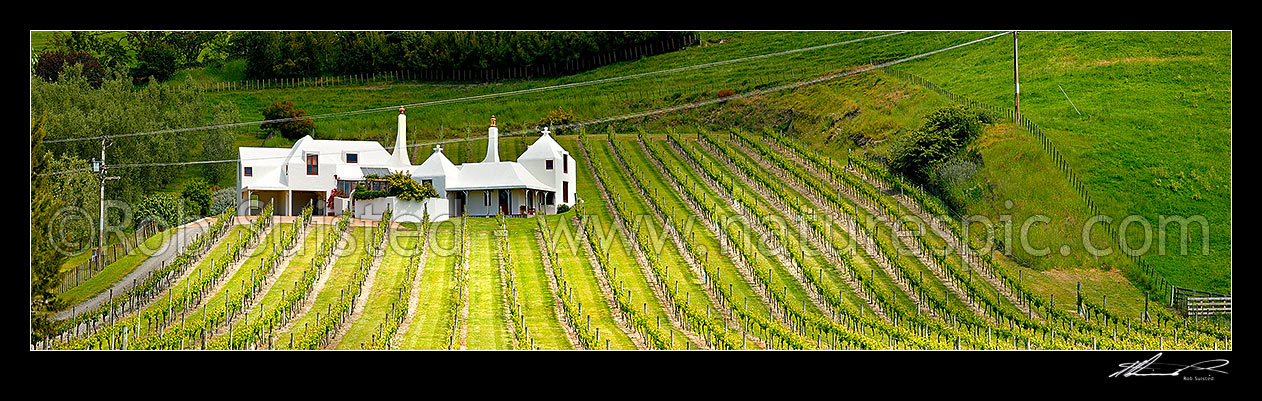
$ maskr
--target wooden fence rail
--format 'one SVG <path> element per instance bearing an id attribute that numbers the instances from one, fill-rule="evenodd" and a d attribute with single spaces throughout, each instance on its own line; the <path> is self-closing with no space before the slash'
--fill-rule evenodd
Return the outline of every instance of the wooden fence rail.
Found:
<path id="1" fill-rule="evenodd" d="M 158 230 L 156 224 L 146 223 L 136 229 L 132 234 L 121 238 L 119 242 L 104 247 L 103 252 L 99 252 L 95 249 L 89 249 L 84 252 L 94 252 L 86 261 L 74 267 L 74 271 L 65 277 L 55 290 L 58 295 L 74 288 L 98 274 L 106 267 L 129 254 L 141 245 L 151 236 L 157 234 Z"/>

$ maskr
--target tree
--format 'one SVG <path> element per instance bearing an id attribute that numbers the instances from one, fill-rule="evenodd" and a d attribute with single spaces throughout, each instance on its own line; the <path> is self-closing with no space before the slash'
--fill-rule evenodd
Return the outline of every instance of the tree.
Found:
<path id="1" fill-rule="evenodd" d="M 159 81 L 165 81 L 173 75 L 177 68 L 177 56 L 175 48 L 164 42 L 159 42 L 144 47 L 139 50 L 137 54 L 138 65 L 131 70 L 131 75 L 136 82 L 146 82 L 150 76 Z"/>
<path id="2" fill-rule="evenodd" d="M 48 321 L 47 312 L 64 308 L 63 304 L 52 291 L 61 281 L 65 273 L 60 270 L 66 255 L 54 246 L 54 219 L 61 204 L 56 194 L 50 190 L 46 174 L 49 173 L 51 154 L 44 149 L 42 142 L 45 136 L 45 116 L 41 114 L 38 118 L 32 118 L 31 129 L 31 216 L 30 225 L 31 245 L 31 322 L 32 330 L 31 337 L 33 341 L 51 332 L 51 325 Z"/>
<path id="3" fill-rule="evenodd" d="M 100 202 L 99 179 L 90 169 L 90 162 L 73 155 L 61 154 L 49 159 L 49 171 L 57 172 L 64 171 L 70 172 L 47 176 L 47 186 L 52 194 L 56 194 L 62 208 L 78 218 L 63 219 L 58 222 L 58 241 L 68 249 L 80 249 L 94 242 L 96 236 Z"/>
<path id="4" fill-rule="evenodd" d="M 192 208 L 187 209 L 188 213 L 198 216 L 205 216 L 210 214 L 212 203 L 212 189 L 210 184 L 204 179 L 200 177 L 196 177 L 189 180 L 181 193 L 182 197 L 191 204 Z"/>
<path id="5" fill-rule="evenodd" d="M 136 86 L 129 76 L 116 71 L 106 77 L 99 89 L 93 89 L 81 72 L 80 66 L 68 66 L 57 82 L 34 80 L 31 84 L 31 118 L 47 113 L 44 125 L 48 139 L 67 139 L 146 132 L 161 128 L 181 128 L 237 122 L 234 105 L 216 107 L 205 100 L 204 93 L 195 88 L 178 85 L 156 85 Z M 235 129 L 206 130 L 167 135 L 144 135 L 112 139 L 106 149 L 106 159 L 112 164 L 135 164 L 175 162 L 192 160 L 231 159 L 235 153 L 232 147 Z M 107 183 L 107 195 L 109 199 L 131 203 L 137 201 L 147 192 L 170 185 L 183 169 L 205 169 L 200 166 L 114 169 L 109 173 L 122 179 Z M 59 157 L 63 155 L 73 156 L 81 160 L 100 158 L 100 140 L 45 144 L 46 149 Z M 234 174 L 235 166 L 228 166 L 228 177 Z M 225 175 L 212 181 L 220 182 Z"/>
<path id="6" fill-rule="evenodd" d="M 125 70 L 133 59 L 124 40 L 125 35 L 119 35 L 113 32 L 73 31 L 69 32 L 56 32 L 52 35 L 50 48 L 56 51 L 69 52 L 84 52 L 93 55 L 107 69 L 114 69 Z"/>
<path id="7" fill-rule="evenodd" d="M 315 126 L 314 121 L 309 119 L 299 119 L 294 120 L 275 122 L 270 122 L 262 124 L 260 128 L 266 131 L 273 131 L 278 132 L 284 137 L 293 140 L 299 139 L 308 133 L 313 131 Z M 303 110 L 295 109 L 293 103 L 289 101 L 274 102 L 262 110 L 265 120 L 288 119 L 302 117 L 305 112 Z"/>
<path id="8" fill-rule="evenodd" d="M 183 66 L 188 66 L 195 65 L 204 51 L 225 34 L 224 32 L 182 31 L 182 32 L 170 32 L 164 39 L 176 52 L 179 58 L 179 63 Z"/>
<path id="9" fill-rule="evenodd" d="M 73 52 L 52 50 L 43 52 L 38 56 L 34 70 L 35 75 L 49 82 L 56 82 L 65 67 L 72 65 L 80 65 L 83 76 L 93 88 L 99 88 L 105 76 L 105 70 L 96 57 L 87 52 Z"/>
<path id="10" fill-rule="evenodd" d="M 185 206 L 185 201 L 179 194 L 163 192 L 159 192 L 145 197 L 136 205 L 134 219 L 139 224 L 146 222 L 154 222 L 160 227 L 173 227 L 183 224 L 187 218 Z"/>

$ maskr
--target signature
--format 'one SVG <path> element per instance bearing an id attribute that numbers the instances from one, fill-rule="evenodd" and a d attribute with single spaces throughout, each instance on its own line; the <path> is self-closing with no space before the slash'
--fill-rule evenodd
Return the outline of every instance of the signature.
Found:
<path id="1" fill-rule="evenodd" d="M 1118 364 L 1122 369 L 1110 375 L 1109 377 L 1156 376 L 1177 377 L 1183 372 L 1190 370 L 1210 373 L 1209 372 L 1226 374 L 1228 373 L 1217 369 L 1229 364 L 1229 361 L 1225 359 L 1215 359 L 1203 361 L 1188 365 L 1184 365 L 1171 363 L 1160 363 L 1156 362 L 1162 355 L 1162 353 L 1158 353 L 1147 360 Z M 1161 369 L 1172 369 L 1167 371 L 1161 371 Z"/>

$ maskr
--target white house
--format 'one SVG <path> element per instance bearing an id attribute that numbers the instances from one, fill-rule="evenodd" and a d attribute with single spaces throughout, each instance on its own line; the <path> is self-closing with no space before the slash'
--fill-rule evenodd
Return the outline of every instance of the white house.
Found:
<path id="1" fill-rule="evenodd" d="M 334 214 L 353 209 L 357 215 L 379 216 L 387 203 L 397 208 L 401 203 L 393 200 L 388 202 L 358 201 L 352 206 L 350 196 L 359 183 L 369 190 L 385 189 L 386 182 L 372 179 L 398 172 L 407 172 L 419 183 L 432 185 L 439 197 L 428 201 L 439 214 L 492 216 L 499 212 L 511 215 L 553 214 L 560 204 L 572 206 L 576 201 L 575 184 L 576 166 L 569 153 L 550 137 L 548 130 L 514 162 L 500 161 L 498 155 L 498 130 L 493 116 L 489 127 L 487 156 L 482 162 L 455 165 L 446 157 L 440 144 L 427 160 L 418 166 L 412 166 L 407 155 L 406 134 L 406 117 L 402 108 L 398 117 L 398 131 L 393 152 L 388 152 L 376 141 L 318 140 L 306 135 L 289 149 L 239 147 L 238 184 L 243 199 L 250 199 L 238 208 L 238 215 L 255 215 L 269 202 L 275 202 L 274 213 L 278 215 L 296 215 L 309 203 L 314 203 L 317 215 Z M 439 220 L 448 217 L 431 213 L 431 219 Z M 347 198 L 335 197 L 335 190 L 339 190 Z"/>

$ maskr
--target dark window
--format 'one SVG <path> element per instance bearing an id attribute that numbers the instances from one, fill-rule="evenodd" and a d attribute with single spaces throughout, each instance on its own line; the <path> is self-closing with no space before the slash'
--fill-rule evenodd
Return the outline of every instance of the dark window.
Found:
<path id="1" fill-rule="evenodd" d="M 347 153 L 346 156 L 346 162 L 349 163 L 357 163 L 357 153 Z"/>
<path id="2" fill-rule="evenodd" d="M 563 194 L 562 193 L 563 197 L 562 203 L 567 203 L 569 202 L 569 198 L 568 196 L 569 192 L 568 185 L 568 181 L 563 181 L 563 186 L 562 190 Z"/>
<path id="3" fill-rule="evenodd" d="M 564 154 L 563 157 L 563 173 L 568 173 L 568 154 Z"/>
<path id="4" fill-rule="evenodd" d="M 307 175 L 318 175 L 318 154 L 307 154 L 306 157 L 306 165 Z"/>
<path id="5" fill-rule="evenodd" d="M 432 180 L 423 180 L 422 183 L 424 185 L 430 186 L 433 187 Z"/>
<path id="6" fill-rule="evenodd" d="M 548 170 L 552 170 L 554 167 L 554 161 L 552 160 L 546 160 L 545 163 L 545 168 Z"/>
<path id="7" fill-rule="evenodd" d="M 244 167 L 244 176 L 252 176 L 252 167 Z"/>

